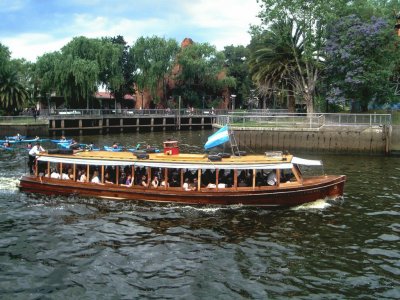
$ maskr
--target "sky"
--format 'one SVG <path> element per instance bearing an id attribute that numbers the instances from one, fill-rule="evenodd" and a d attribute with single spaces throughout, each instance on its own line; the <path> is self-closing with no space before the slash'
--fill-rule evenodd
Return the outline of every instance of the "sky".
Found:
<path id="1" fill-rule="evenodd" d="M 249 29 L 251 25 L 255 25 L 261 23 L 257 15 L 260 9 L 256 0 L 0 0 L 0 42 L 11 50 L 12 58 L 22 58 L 34 62 L 37 57 L 49 52 L 58 51 L 75 37 L 84 36 L 89 38 L 123 36 L 128 45 L 132 45 L 138 37 L 144 37 L 156 36 L 175 39 L 179 43 L 187 37 L 198 43 L 208 43 L 215 46 L 220 50 L 229 45 L 247 45 L 250 41 Z"/>

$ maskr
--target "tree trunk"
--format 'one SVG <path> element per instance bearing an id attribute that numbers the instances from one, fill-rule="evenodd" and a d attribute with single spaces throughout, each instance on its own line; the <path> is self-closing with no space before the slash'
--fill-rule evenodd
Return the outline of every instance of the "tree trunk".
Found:
<path id="1" fill-rule="evenodd" d="M 292 89 L 289 89 L 288 92 L 288 112 L 290 113 L 294 113 L 296 111 L 295 104 L 295 98 L 294 93 Z"/>

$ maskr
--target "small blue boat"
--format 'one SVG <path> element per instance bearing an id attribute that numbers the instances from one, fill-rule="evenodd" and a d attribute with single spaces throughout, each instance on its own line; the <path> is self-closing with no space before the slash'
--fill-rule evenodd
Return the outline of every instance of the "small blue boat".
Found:
<path id="1" fill-rule="evenodd" d="M 50 141 L 57 144 L 60 143 L 71 143 L 72 139 L 66 139 L 68 140 L 62 139 L 51 139 Z"/>
<path id="2" fill-rule="evenodd" d="M 106 151 L 115 152 L 119 152 L 124 151 L 124 148 L 120 146 L 116 148 L 108 146 L 103 146 L 103 149 Z"/>

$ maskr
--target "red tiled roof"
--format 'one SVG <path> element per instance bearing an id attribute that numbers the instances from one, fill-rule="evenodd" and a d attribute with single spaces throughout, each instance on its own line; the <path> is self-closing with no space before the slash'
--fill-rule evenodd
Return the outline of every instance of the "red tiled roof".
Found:
<path id="1" fill-rule="evenodd" d="M 98 98 L 106 100 L 114 100 L 114 96 L 111 93 L 107 92 L 96 92 L 95 95 L 96 98 Z M 134 100 L 134 99 L 133 95 L 126 94 L 124 97 L 125 100 Z"/>

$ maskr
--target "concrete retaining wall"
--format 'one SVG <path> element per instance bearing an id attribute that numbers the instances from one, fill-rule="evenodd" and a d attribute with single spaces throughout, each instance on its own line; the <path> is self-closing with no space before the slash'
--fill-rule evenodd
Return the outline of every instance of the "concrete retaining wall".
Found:
<path id="1" fill-rule="evenodd" d="M 258 129 L 234 128 L 236 141 L 241 149 L 245 150 L 246 148 L 269 151 L 274 150 L 303 150 L 321 152 L 342 153 L 359 153 L 384 154 L 390 150 L 390 127 L 374 127 L 376 128 L 348 126 L 350 127 L 326 127 L 318 130 L 300 129 L 292 129 L 262 128 Z"/>
<path id="2" fill-rule="evenodd" d="M 41 137 L 47 137 L 49 134 L 49 129 L 47 124 L 37 124 L 32 125 L 0 125 L 0 139 L 2 139 L 6 136 L 12 136 L 17 134 L 18 133 L 25 136 L 32 137 L 38 136 Z"/>

